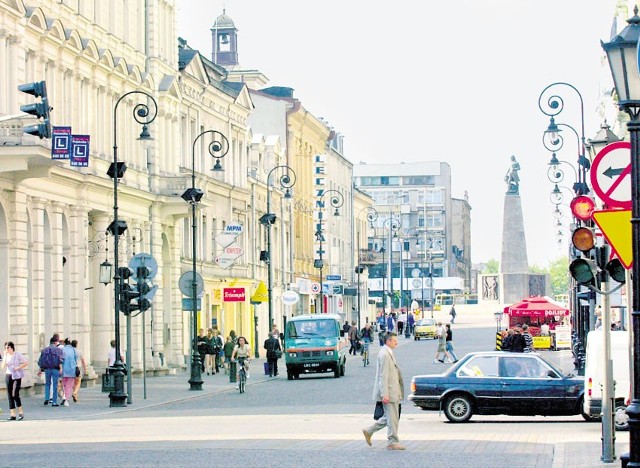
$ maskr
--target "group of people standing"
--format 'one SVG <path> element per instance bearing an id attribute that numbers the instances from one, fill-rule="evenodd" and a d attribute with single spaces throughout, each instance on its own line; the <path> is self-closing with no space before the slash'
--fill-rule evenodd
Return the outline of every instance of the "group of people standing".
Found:
<path id="1" fill-rule="evenodd" d="M 385 315 L 384 310 L 378 317 L 376 321 L 380 330 L 388 332 L 397 332 L 398 335 L 402 335 L 403 333 L 407 336 L 411 334 L 415 325 L 416 318 L 414 312 L 403 312 L 399 313 L 393 312 Z"/>
<path id="2" fill-rule="evenodd" d="M 219 372 L 224 354 L 224 345 L 218 329 L 214 328 L 209 328 L 206 335 L 205 335 L 204 329 L 200 329 L 197 341 L 198 352 L 201 358 L 202 373 L 206 371 L 206 375 L 214 375 Z M 231 342 L 231 337 L 227 340 Z"/>
<path id="3" fill-rule="evenodd" d="M 506 331 L 502 338 L 501 348 L 503 351 L 518 352 L 533 352 L 533 338 L 529 331 L 529 327 L 526 323 L 521 326 L 517 326 Z"/>
<path id="4" fill-rule="evenodd" d="M 49 346 L 42 350 L 38 362 L 40 370 L 38 375 L 45 374 L 45 396 L 44 405 L 51 405 L 52 407 L 69 406 L 69 398 L 78 403 L 78 392 L 81 385 L 82 375 L 87 373 L 87 367 L 83 355 L 77 347 L 79 341 L 66 338 L 61 342 L 58 333 L 51 337 Z M 58 396 L 60 392 L 62 400 L 58 404 Z"/>

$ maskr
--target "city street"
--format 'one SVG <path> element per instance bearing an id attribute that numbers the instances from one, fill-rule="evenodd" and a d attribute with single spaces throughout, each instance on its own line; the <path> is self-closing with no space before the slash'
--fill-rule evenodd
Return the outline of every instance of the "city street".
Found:
<path id="1" fill-rule="evenodd" d="M 80 403 L 58 408 L 42 407 L 41 396 L 25 397 L 26 421 L 5 423 L 0 448 L 8 463 L 8 454 L 23 454 L 9 462 L 13 466 L 45 465 L 54 459 L 77 466 L 216 466 L 233 463 L 242 466 L 361 466 L 365 463 L 410 463 L 416 466 L 508 466 L 516 456 L 521 467 L 600 466 L 600 424 L 584 422 L 580 416 L 551 418 L 537 417 L 476 416 L 467 424 L 450 424 L 437 412 L 424 412 L 404 402 L 399 435 L 408 448 L 405 452 L 387 452 L 384 430 L 374 435 L 372 448 L 365 444 L 360 429 L 372 422 L 373 404 L 371 394 L 375 365 L 363 368 L 361 358 L 350 356 L 345 376 L 337 380 L 330 373 L 288 382 L 281 367 L 280 378 L 270 379 L 261 373 L 262 361 L 254 362 L 246 394 L 240 395 L 224 375 L 204 376 L 204 391 L 195 393 L 188 390 L 186 374 L 148 379 L 148 400 L 142 399 L 140 378 L 134 382 L 134 403 L 126 408 L 108 408 L 108 396 L 97 387 L 82 389 Z M 491 349 L 494 342 L 493 318 L 460 315 L 453 337 L 460 356 L 470 351 Z M 432 364 L 436 343 L 430 340 L 415 341 L 401 337 L 396 352 L 408 386 L 412 375 L 445 369 L 445 364 Z M 617 445 L 618 455 L 628 447 L 628 433 L 620 433 Z M 557 352 L 555 358 L 570 366 L 568 352 Z M 376 342 L 372 347 L 374 360 L 379 348 Z"/>

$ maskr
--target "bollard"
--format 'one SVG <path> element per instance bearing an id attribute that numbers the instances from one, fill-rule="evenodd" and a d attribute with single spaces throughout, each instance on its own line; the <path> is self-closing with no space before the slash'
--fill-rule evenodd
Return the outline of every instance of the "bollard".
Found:
<path id="1" fill-rule="evenodd" d="M 502 334 L 499 332 L 497 332 L 496 335 L 496 345 L 495 350 L 502 350 Z"/>
<path id="2" fill-rule="evenodd" d="M 234 361 L 229 363 L 229 379 L 230 383 L 234 383 L 237 382 L 237 363 Z"/>

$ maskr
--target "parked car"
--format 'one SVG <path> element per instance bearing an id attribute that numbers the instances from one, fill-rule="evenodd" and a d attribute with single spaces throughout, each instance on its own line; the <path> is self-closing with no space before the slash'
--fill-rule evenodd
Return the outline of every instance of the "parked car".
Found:
<path id="1" fill-rule="evenodd" d="M 591 419 L 583 413 L 584 383 L 583 377 L 572 375 L 565 375 L 560 369 L 537 353 L 517 353 L 494 351 L 468 354 L 443 374 L 413 376 L 409 401 L 424 410 L 442 410 L 449 421 L 457 423 L 468 421 L 473 414 L 486 415 L 500 414 L 521 416 L 528 415 L 541 415 L 550 416 L 582 414 L 586 420 Z"/>
<path id="2" fill-rule="evenodd" d="M 414 340 L 418 340 L 421 338 L 429 338 L 436 339 L 436 320 L 429 318 L 425 318 L 416 322 L 413 333 L 414 337 Z"/>

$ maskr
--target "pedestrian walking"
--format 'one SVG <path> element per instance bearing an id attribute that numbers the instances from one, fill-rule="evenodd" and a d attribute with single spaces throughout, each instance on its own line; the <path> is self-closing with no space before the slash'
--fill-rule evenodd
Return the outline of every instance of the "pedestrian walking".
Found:
<path id="1" fill-rule="evenodd" d="M 197 337 L 196 342 L 197 350 L 200 357 L 201 363 L 201 372 L 205 372 L 206 362 L 206 358 L 208 351 L 209 344 L 209 340 L 203 328 L 201 328 Z"/>
<path id="2" fill-rule="evenodd" d="M 453 324 L 455 323 L 455 319 L 457 315 L 454 304 L 452 306 L 449 313 L 450 317 L 451 315 L 451 319 L 450 323 Z"/>
<path id="3" fill-rule="evenodd" d="M 220 332 L 216 327 L 212 331 L 213 336 L 210 341 L 211 347 L 212 345 L 213 355 L 211 356 L 212 364 L 212 375 L 220 372 L 221 362 L 223 355 L 223 346 L 222 337 L 220 336 Z"/>
<path id="4" fill-rule="evenodd" d="M 71 344 L 75 352 L 77 367 L 76 376 L 73 389 L 72 396 L 73 401 L 77 403 L 79 401 L 78 396 L 78 392 L 81 386 L 82 378 L 83 375 L 87 375 L 87 366 L 82 352 L 77 348 L 78 340 L 71 340 Z M 80 368 L 80 363 L 82 367 L 82 372 L 79 372 Z"/>
<path id="5" fill-rule="evenodd" d="M 395 320 L 392 312 L 387 317 L 386 327 L 386 331 L 389 332 L 393 332 L 395 329 Z"/>
<path id="6" fill-rule="evenodd" d="M 273 333 L 264 343 L 264 349 L 266 350 L 266 354 L 268 366 L 268 371 L 269 377 L 276 376 L 278 375 L 278 366 L 277 362 L 282 352 L 280 344 L 279 335 Z"/>
<path id="7" fill-rule="evenodd" d="M 350 345 L 349 354 L 357 355 L 358 332 L 358 331 L 355 320 L 352 323 L 348 332 L 348 337 L 350 341 Z"/>
<path id="8" fill-rule="evenodd" d="M 28 366 L 28 362 L 21 353 L 15 351 L 15 346 L 13 342 L 9 341 L 4 344 L 5 354 L 5 358 L 3 362 L 3 366 L 6 370 L 5 380 L 10 411 L 9 421 L 23 420 L 24 416 L 23 409 L 20 397 L 21 382 L 24 375 L 24 369 Z"/>
<path id="9" fill-rule="evenodd" d="M 450 357 L 453 361 L 453 363 L 459 362 L 457 356 L 454 351 L 454 346 L 452 340 L 452 332 L 450 324 L 445 324 L 446 332 L 445 330 L 446 336 L 446 352 L 449 353 Z"/>
<path id="10" fill-rule="evenodd" d="M 446 332 L 443 326 L 441 321 L 437 323 L 436 335 L 438 342 L 437 351 L 436 349 L 435 358 L 432 362 L 435 363 L 445 363 L 445 358 L 449 358 L 449 360 L 452 360 L 446 349 Z M 440 359 L 441 352 L 443 355 L 442 359 Z"/>
<path id="11" fill-rule="evenodd" d="M 404 385 L 401 370 L 396 361 L 393 350 L 397 347 L 397 335 L 392 332 L 386 334 L 385 344 L 378 353 L 373 393 L 373 402 L 381 402 L 383 409 L 383 415 L 369 427 L 362 429 L 366 443 L 371 446 L 371 438 L 374 433 L 387 426 L 387 450 L 405 450 L 404 446 L 399 443 L 398 429 L 400 414 L 400 403 L 404 396 Z"/>
<path id="12" fill-rule="evenodd" d="M 399 336 L 403 334 L 404 326 L 406 322 L 406 313 L 402 312 L 398 315 L 397 323 L 396 324 L 397 332 Z"/>
<path id="13" fill-rule="evenodd" d="M 58 348 L 59 340 L 58 335 L 54 335 L 50 340 L 50 345 L 42 350 L 38 361 L 38 365 L 40 369 L 39 375 L 45 372 L 45 390 L 44 394 L 45 398 L 44 405 L 50 404 L 54 407 L 58 407 L 58 382 L 60 375 L 62 364 L 62 349 Z"/>
<path id="14" fill-rule="evenodd" d="M 70 338 L 65 338 L 63 350 L 62 375 L 63 397 L 61 404 L 63 406 L 68 407 L 69 403 L 68 401 L 72 395 L 76 377 L 76 369 L 78 365 L 76 351 L 72 346 Z"/>
<path id="15" fill-rule="evenodd" d="M 415 316 L 413 312 L 412 312 L 408 314 L 407 322 L 408 332 L 409 336 L 410 335 L 414 332 L 413 331 L 415 324 Z"/>
<path id="16" fill-rule="evenodd" d="M 229 364 L 230 364 L 234 348 L 235 345 L 231 336 L 231 335 L 226 338 L 226 341 L 223 347 L 224 358 L 224 362 L 225 374 L 229 374 Z"/>

